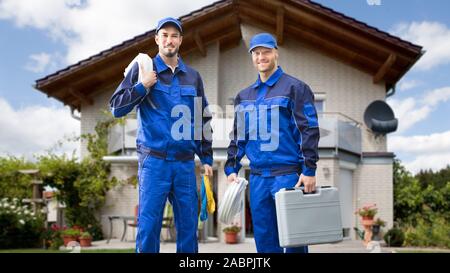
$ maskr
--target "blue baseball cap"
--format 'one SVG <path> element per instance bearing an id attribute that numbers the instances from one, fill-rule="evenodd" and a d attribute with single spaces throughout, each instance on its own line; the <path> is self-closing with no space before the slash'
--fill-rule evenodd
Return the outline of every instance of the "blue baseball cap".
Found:
<path id="1" fill-rule="evenodd" d="M 249 52 L 251 53 L 252 50 L 257 47 L 276 48 L 277 48 L 277 44 L 276 40 L 271 34 L 267 33 L 260 33 L 253 36 L 250 41 L 250 47 Z"/>
<path id="2" fill-rule="evenodd" d="M 158 32 L 163 26 L 167 24 L 171 24 L 178 28 L 181 34 L 182 32 L 181 22 L 180 21 L 176 19 L 171 17 L 167 17 L 159 21 L 156 29 L 156 33 L 158 33 Z"/>

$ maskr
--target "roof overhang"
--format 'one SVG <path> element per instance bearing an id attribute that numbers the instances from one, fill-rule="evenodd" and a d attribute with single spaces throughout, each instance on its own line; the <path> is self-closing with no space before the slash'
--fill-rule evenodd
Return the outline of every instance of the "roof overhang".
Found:
<path id="1" fill-rule="evenodd" d="M 423 54 L 422 47 L 415 45 L 313 2 L 306 0 L 225 0 L 217 2 L 179 18 L 185 31 L 180 55 L 185 56 L 195 50 L 206 57 L 206 47 L 213 43 L 219 43 L 221 51 L 238 45 L 242 37 L 240 23 L 246 23 L 276 34 L 278 42 L 281 46 L 287 37 L 297 40 L 314 49 L 371 75 L 375 84 L 384 83 L 387 91 L 402 77 Z M 92 104 L 94 94 L 122 78 L 123 69 L 136 54 L 142 52 L 153 56 L 159 51 L 154 41 L 155 31 L 151 30 L 84 60 L 36 81 L 35 88 L 73 108 L 80 110 L 82 104 Z"/>

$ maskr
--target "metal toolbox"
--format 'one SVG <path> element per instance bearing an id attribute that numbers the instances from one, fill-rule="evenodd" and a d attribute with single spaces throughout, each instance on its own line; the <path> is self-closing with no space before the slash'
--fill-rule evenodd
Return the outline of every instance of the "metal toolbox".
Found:
<path id="1" fill-rule="evenodd" d="M 301 188 L 284 188 L 275 194 L 276 207 L 279 241 L 281 247 L 293 247 L 316 244 L 331 243 L 342 241 L 343 235 L 338 188 L 327 186 L 317 187 L 315 193 L 304 193 Z"/>

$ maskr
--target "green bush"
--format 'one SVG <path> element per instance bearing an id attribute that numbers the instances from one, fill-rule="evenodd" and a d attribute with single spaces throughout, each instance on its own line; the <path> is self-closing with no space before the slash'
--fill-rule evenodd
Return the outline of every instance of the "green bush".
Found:
<path id="1" fill-rule="evenodd" d="M 63 231 L 62 234 L 63 238 L 65 236 L 72 237 L 76 237 L 80 236 L 81 232 L 79 230 L 75 229 L 67 229 Z"/>
<path id="2" fill-rule="evenodd" d="M 424 240 L 414 227 L 408 227 L 406 228 L 405 229 L 405 238 L 404 245 L 407 246 L 424 246 L 423 242 Z"/>
<path id="3" fill-rule="evenodd" d="M 450 248 L 450 226 L 446 220 L 442 217 L 435 217 L 432 222 L 432 225 L 423 220 L 418 220 L 418 224 L 414 227 L 411 226 L 406 229 L 404 246 L 412 246 L 439 247 Z"/>
<path id="4" fill-rule="evenodd" d="M 0 248 L 3 249 L 39 247 L 42 244 L 40 240 L 44 225 L 42 218 L 38 215 L 36 215 L 26 206 L 21 204 L 21 203 L 17 198 L 13 199 L 3 198 L 0 202 Z"/>
<path id="5" fill-rule="evenodd" d="M 43 156 L 39 158 L 39 165 L 43 177 L 44 183 L 58 189 L 60 193 L 57 197 L 61 201 L 66 204 L 65 215 L 68 225 L 73 226 L 79 226 L 92 235 L 94 240 L 99 240 L 103 239 L 102 229 L 99 221 L 96 216 L 99 209 L 103 206 L 107 192 L 118 183 L 116 178 L 110 178 L 110 164 L 102 159 L 107 153 L 107 141 L 108 129 L 113 125 L 122 121 L 119 119 L 115 120 L 110 117 L 98 123 L 95 128 L 96 134 L 89 134 L 81 136 L 87 143 L 87 147 L 90 156 L 85 158 L 80 162 L 75 158 L 71 159 L 54 155 Z"/>
<path id="6" fill-rule="evenodd" d="M 420 172 L 414 176 L 403 167 L 398 159 L 394 159 L 394 220 L 399 223 L 401 228 L 405 231 L 405 245 L 412 246 L 422 246 L 426 247 L 433 246 L 444 247 L 449 248 L 450 232 L 450 165 L 439 171 L 426 170 Z"/>
<path id="7" fill-rule="evenodd" d="M 30 183 L 31 179 L 31 176 L 27 176 L 22 174 L 18 172 L 18 170 L 25 169 L 34 169 L 36 168 L 34 163 L 26 162 L 25 158 L 9 157 L 0 157 L 0 198 L 17 198 L 21 200 L 25 198 L 31 198 L 32 192 L 32 188 Z"/>
<path id="8" fill-rule="evenodd" d="M 87 148 L 89 152 L 89 156 L 80 161 L 73 155 L 70 159 L 67 155 L 58 156 L 49 151 L 47 155 L 37 157 L 37 163 L 29 163 L 22 158 L 8 157 L 0 158 L 0 198 L 6 197 L 10 198 L 15 197 L 20 199 L 31 198 L 32 188 L 30 184 L 31 176 L 21 174 L 17 171 L 23 169 L 40 169 L 39 178 L 44 182 L 44 186 L 49 186 L 58 189 L 57 200 L 67 205 L 64 211 L 66 223 L 70 226 L 79 226 L 90 233 L 96 241 L 103 238 L 101 226 L 97 217 L 99 209 L 103 206 L 107 192 L 118 183 L 117 179 L 110 177 L 110 164 L 102 159 L 107 153 L 107 137 L 109 128 L 114 124 L 122 122 L 122 119 L 113 119 L 108 110 L 108 118 L 98 123 L 95 129 L 96 133 L 84 135 L 73 140 L 84 139 L 87 143 Z M 14 219 L 2 219 L 6 226 L 13 225 Z M 46 234 L 45 230 L 41 234 L 41 238 L 50 238 L 52 234 Z M 8 231 L 0 230 L 0 236 Z M 5 241 L 4 237 L 0 237 L 1 240 Z"/>
<path id="9" fill-rule="evenodd" d="M 395 247 L 399 247 L 403 245 L 405 238 L 404 232 L 400 229 L 396 227 L 392 228 L 386 233 L 384 237 L 384 241 L 389 245 L 387 246 Z"/>

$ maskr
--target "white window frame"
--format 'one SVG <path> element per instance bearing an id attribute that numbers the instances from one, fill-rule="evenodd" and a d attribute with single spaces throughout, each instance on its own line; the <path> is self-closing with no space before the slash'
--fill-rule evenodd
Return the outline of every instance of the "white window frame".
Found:
<path id="1" fill-rule="evenodd" d="M 322 113 L 326 112 L 326 94 L 324 93 L 315 93 L 314 95 L 315 99 L 315 103 L 317 101 L 322 101 Z"/>

